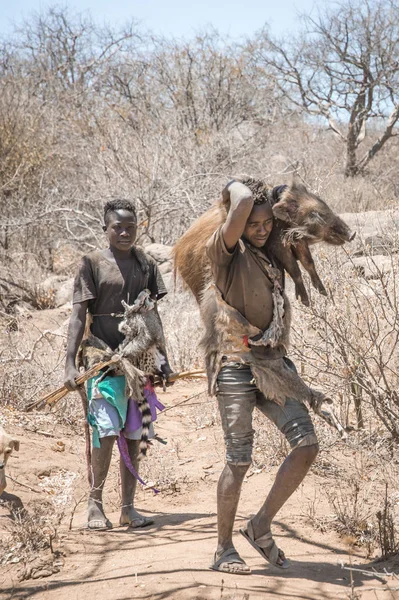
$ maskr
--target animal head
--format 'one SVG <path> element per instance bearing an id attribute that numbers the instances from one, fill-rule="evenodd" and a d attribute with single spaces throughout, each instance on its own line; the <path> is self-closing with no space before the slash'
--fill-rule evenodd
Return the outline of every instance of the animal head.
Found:
<path id="1" fill-rule="evenodd" d="M 143 326 L 144 322 L 140 317 L 152 310 L 155 306 L 155 301 L 151 299 L 151 292 L 147 289 L 142 290 L 132 305 L 128 305 L 122 298 L 121 302 L 124 309 L 124 314 L 123 319 L 118 326 L 118 330 L 127 337 L 138 334 L 138 330 Z"/>
<path id="2" fill-rule="evenodd" d="M 310 244 L 322 241 L 334 245 L 340 245 L 353 240 L 355 236 L 343 220 L 331 210 L 325 202 L 306 188 L 303 184 L 294 181 L 282 193 L 280 199 L 273 207 L 273 215 L 287 226 L 287 239 L 292 242 L 300 238 L 304 239 Z"/>
<path id="3" fill-rule="evenodd" d="M 6 487 L 6 483 L 5 468 L 9 457 L 14 450 L 19 452 L 19 441 L 14 438 L 8 434 L 0 427 L 0 496 Z"/>
<path id="4" fill-rule="evenodd" d="M 129 316 L 134 313 L 141 312 L 147 312 L 153 309 L 155 305 L 155 301 L 151 297 L 151 293 L 149 289 L 143 289 L 139 294 L 135 300 L 132 305 L 127 304 L 122 298 L 121 302 L 125 312 L 125 316 Z"/>

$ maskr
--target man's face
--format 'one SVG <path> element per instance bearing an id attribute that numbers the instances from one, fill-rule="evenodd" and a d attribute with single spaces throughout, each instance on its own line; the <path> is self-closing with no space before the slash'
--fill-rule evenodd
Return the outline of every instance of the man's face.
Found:
<path id="1" fill-rule="evenodd" d="M 244 238 L 255 247 L 260 248 L 264 246 L 269 236 L 273 226 L 273 214 L 271 206 L 267 203 L 264 204 L 256 205 L 255 204 L 246 223 L 243 235 Z"/>
<path id="2" fill-rule="evenodd" d="M 108 213 L 104 230 L 107 235 L 110 246 L 119 250 L 127 252 L 131 249 L 135 241 L 137 232 L 137 225 L 135 217 L 129 210 L 118 210 L 117 211 Z"/>

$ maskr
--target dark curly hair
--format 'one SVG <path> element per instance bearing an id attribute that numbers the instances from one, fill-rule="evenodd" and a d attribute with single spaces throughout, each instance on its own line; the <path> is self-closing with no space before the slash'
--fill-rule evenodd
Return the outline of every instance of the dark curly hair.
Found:
<path id="1" fill-rule="evenodd" d="M 104 206 L 104 222 L 107 226 L 108 214 L 120 210 L 125 210 L 131 212 L 134 216 L 135 220 L 137 221 L 136 209 L 132 202 L 128 200 L 124 199 L 115 199 L 107 202 Z"/>

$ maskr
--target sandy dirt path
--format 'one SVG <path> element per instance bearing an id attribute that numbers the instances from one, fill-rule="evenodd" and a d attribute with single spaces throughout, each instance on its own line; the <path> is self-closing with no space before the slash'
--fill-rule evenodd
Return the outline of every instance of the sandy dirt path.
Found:
<path id="1" fill-rule="evenodd" d="M 83 503 L 79 505 L 74 515 L 72 529 L 68 531 L 69 517 L 65 519 L 59 530 L 65 555 L 61 571 L 44 579 L 17 582 L 17 564 L 0 567 L 0 599 L 64 600 L 131 599 L 160 600 L 167 598 L 182 600 L 254 600 L 267 598 L 281 600 L 359 599 L 364 600 L 393 600 L 396 592 L 387 592 L 380 577 L 353 572 L 353 591 L 351 584 L 351 571 L 342 569 L 340 563 L 360 569 L 369 569 L 370 561 L 365 558 L 364 551 L 357 549 L 348 554 L 348 548 L 334 531 L 315 529 L 306 514 L 306 506 L 317 491 L 319 497 L 318 512 L 327 515 L 331 510 L 323 493 L 324 479 L 312 472 L 279 514 L 273 529 L 279 543 L 291 561 L 291 568 L 283 571 L 266 564 L 238 532 L 239 527 L 257 510 L 272 482 L 278 466 L 252 475 L 244 484 L 236 522 L 234 543 L 252 570 L 252 575 L 247 577 L 217 573 L 208 569 L 216 543 L 215 490 L 224 459 L 218 448 L 222 441 L 218 424 L 196 427 L 187 410 L 171 411 L 160 420 L 158 432 L 170 442 L 158 451 L 175 455 L 177 447 L 179 456 L 175 464 L 182 477 L 178 490 L 155 495 L 149 490 L 138 492 L 138 506 L 144 514 L 156 516 L 153 527 L 134 531 L 118 526 L 117 469 L 115 456 L 107 488 L 108 514 L 115 526 L 110 532 L 90 532 L 85 529 L 85 512 Z M 50 439 L 38 433 L 27 433 L 16 423 L 12 428 L 22 439 L 20 457 L 11 464 L 10 472 L 17 480 L 38 487 L 37 473 L 44 470 L 67 469 L 81 474 L 75 498 L 85 493 L 83 442 L 73 433 L 55 428 Z M 167 392 L 163 399 L 169 405 L 201 388 L 200 384 L 186 385 Z M 36 495 L 10 482 L 8 492 L 21 498 L 27 508 L 37 499 Z M 0 508 L 0 532 L 8 527 L 10 510 L 4 503 Z M 54 452 L 54 442 L 61 436 L 65 443 L 65 452 Z"/>

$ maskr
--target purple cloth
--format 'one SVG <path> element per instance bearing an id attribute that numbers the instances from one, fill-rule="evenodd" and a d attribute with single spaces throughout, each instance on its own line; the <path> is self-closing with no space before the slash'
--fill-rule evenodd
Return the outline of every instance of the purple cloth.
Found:
<path id="1" fill-rule="evenodd" d="M 125 425 L 123 430 L 128 433 L 139 429 L 142 425 L 142 417 L 137 402 L 131 398 L 129 400 Z M 144 396 L 147 400 L 149 404 L 151 412 L 151 419 L 153 423 L 157 418 L 157 410 L 162 411 L 165 407 L 158 399 L 153 386 L 148 380 L 144 388 Z"/>
<path id="2" fill-rule="evenodd" d="M 131 461 L 129 453 L 128 446 L 126 439 L 121 431 L 119 436 L 117 440 L 118 447 L 123 460 L 126 467 L 130 472 L 142 485 L 147 486 L 147 484 L 142 480 Z M 150 486 L 153 490 L 155 494 L 159 493 L 159 490 L 152 486 Z"/>

